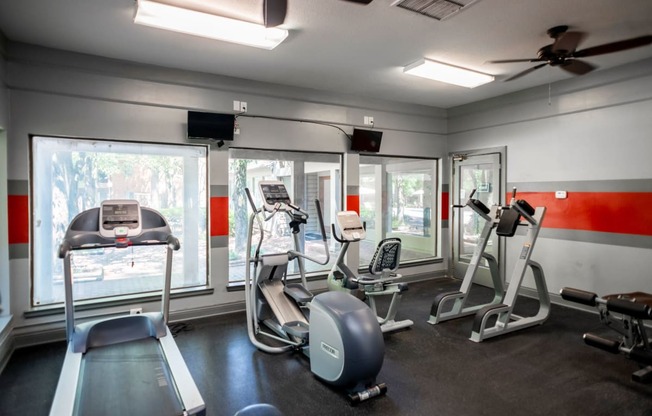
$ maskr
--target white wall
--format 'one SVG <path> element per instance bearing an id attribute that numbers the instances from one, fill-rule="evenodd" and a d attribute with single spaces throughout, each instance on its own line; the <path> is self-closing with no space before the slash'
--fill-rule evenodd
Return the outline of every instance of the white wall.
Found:
<path id="1" fill-rule="evenodd" d="M 6 69 L 5 58 L 5 40 L 0 32 L 0 201 L 7 201 L 7 140 L 6 131 L 8 127 L 9 113 L 9 97 L 8 90 L 5 83 Z M 9 313 L 9 265 L 8 239 L 7 206 L 6 202 L 0 204 L 0 297 L 0 305 L 2 309 L 0 316 L 5 315 Z"/>
<path id="2" fill-rule="evenodd" d="M 21 44 L 9 43 L 8 48 L 8 69 L 7 82 L 11 91 L 11 129 L 9 133 L 8 180 L 24 185 L 29 179 L 29 158 L 28 135 L 37 134 L 159 142 L 185 143 L 186 113 L 188 109 L 232 113 L 232 100 L 248 101 L 248 114 L 311 120 L 336 124 L 351 133 L 353 126 L 361 126 L 363 115 L 374 115 L 376 129 L 384 131 L 382 152 L 389 155 L 446 157 L 446 111 L 427 107 L 365 100 L 356 97 L 338 96 L 311 90 L 264 84 L 236 79 L 135 64 Z M 236 139 L 233 146 L 273 149 L 281 148 L 312 151 L 347 152 L 349 142 L 337 129 L 313 124 L 255 118 L 239 117 L 241 133 Z M 172 317 L 207 314 L 228 310 L 243 301 L 244 292 L 227 292 L 228 272 L 228 249 L 214 247 L 211 251 L 211 279 L 215 291 L 213 295 L 174 300 L 171 305 Z M 11 275 L 12 311 L 15 316 L 16 334 L 43 332 L 62 327 L 63 316 L 24 319 L 22 312 L 29 309 L 30 283 L 28 258 L 12 258 L 10 262 Z M 228 185 L 228 150 L 213 148 L 210 157 L 210 185 Z M 403 274 L 430 272 L 444 269 L 442 263 L 407 271 Z M 155 305 L 144 305 L 146 310 L 153 309 Z M 129 310 L 124 306 L 113 310 Z"/>
<path id="3" fill-rule="evenodd" d="M 516 184 L 521 191 L 550 192 L 568 190 L 570 199 L 574 192 L 652 192 L 652 59 L 612 70 L 590 74 L 553 84 L 548 98 L 548 85 L 449 110 L 449 151 L 507 146 L 507 189 Z M 532 257 L 543 265 L 550 293 L 556 293 L 564 286 L 581 288 L 604 294 L 638 290 L 652 292 L 651 268 L 652 236 L 584 231 L 546 229 L 544 219 L 544 229 Z M 508 243 L 507 278 L 520 249 L 521 237 L 516 237 Z M 650 224 L 652 214 L 638 220 Z M 608 221 L 620 221 L 614 215 Z M 632 200 L 626 202 L 633 205 L 640 201 Z M 527 286 L 535 287 L 530 279 Z M 582 216 L 582 212 L 572 214 Z"/>

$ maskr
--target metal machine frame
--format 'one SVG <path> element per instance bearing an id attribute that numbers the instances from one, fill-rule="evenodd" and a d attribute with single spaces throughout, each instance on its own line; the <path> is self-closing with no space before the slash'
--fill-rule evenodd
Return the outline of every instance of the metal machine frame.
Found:
<path id="1" fill-rule="evenodd" d="M 497 205 L 487 208 L 481 201 L 472 198 L 476 191 L 475 188 L 471 193 L 465 205 L 454 205 L 453 208 L 462 208 L 467 205 L 482 218 L 486 221 L 463 279 L 459 290 L 442 293 L 436 296 L 433 302 L 428 323 L 434 324 L 474 314 L 485 306 L 494 305 L 501 303 L 505 292 L 497 260 L 493 255 L 484 252 L 491 233 L 498 224 L 500 217 L 501 207 Z M 472 287 L 474 278 L 483 258 L 487 261 L 493 285 L 494 295 L 493 299 L 488 303 L 470 306 L 465 306 Z M 452 306 L 449 306 L 452 301 Z"/>
<path id="2" fill-rule="evenodd" d="M 57 416 L 77 414 L 78 395 L 89 394 L 80 383 L 86 354 L 97 349 L 109 350 L 124 343 L 155 339 L 170 373 L 174 391 L 186 415 L 205 415 L 205 404 L 167 325 L 169 313 L 169 297 L 171 282 L 172 253 L 180 248 L 179 240 L 172 235 L 168 224 L 161 214 L 152 209 L 138 206 L 137 201 L 103 201 L 102 209 L 95 208 L 82 212 L 72 220 L 58 254 L 64 263 L 66 331 L 68 346 L 57 388 L 50 412 L 50 416 Z M 71 256 L 73 251 L 109 247 L 146 246 L 166 245 L 165 283 L 162 292 L 161 311 L 136 315 L 118 316 L 75 325 Z M 111 203 L 138 208 L 138 218 L 119 218 L 108 225 L 116 231 L 110 238 L 106 230 L 101 233 L 104 208 Z M 108 389 L 120 386 L 107 385 L 102 387 Z M 131 380 L 124 380 L 124 385 L 130 385 Z M 105 392 L 94 392 L 98 396 L 103 396 Z M 94 414 L 102 414 L 98 408 Z"/>
<path id="3" fill-rule="evenodd" d="M 510 206 L 503 209 L 497 229 L 497 235 L 509 237 L 513 236 L 517 226 L 521 225 L 521 218 L 525 219 L 528 229 L 517 260 L 505 295 L 502 303 L 485 306 L 477 311 L 474 319 L 472 333 L 470 339 L 475 342 L 480 342 L 486 339 L 541 324 L 548 318 L 550 311 L 550 300 L 543 270 L 540 264 L 530 259 L 546 211 L 545 207 L 532 207 L 523 200 L 515 200 L 516 188 L 514 188 Z M 539 310 L 535 315 L 527 317 L 516 315 L 513 311 L 525 273 L 528 267 L 532 270 L 539 302 Z M 489 320 L 495 316 L 495 322 L 492 327 L 487 327 Z M 509 231 L 503 231 L 505 227 Z"/>

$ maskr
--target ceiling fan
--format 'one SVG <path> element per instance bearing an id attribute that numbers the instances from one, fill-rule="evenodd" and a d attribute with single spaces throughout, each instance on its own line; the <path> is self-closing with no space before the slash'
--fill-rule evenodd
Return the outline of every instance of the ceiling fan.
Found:
<path id="1" fill-rule="evenodd" d="M 559 67 L 564 70 L 577 75 L 583 75 L 595 69 L 596 67 L 577 58 L 581 58 L 616 52 L 647 45 L 652 43 L 652 35 L 648 35 L 610 43 L 600 45 L 580 50 L 575 50 L 584 37 L 584 32 L 568 31 L 568 26 L 557 26 L 548 30 L 547 34 L 555 41 L 539 49 L 537 58 L 525 59 L 514 59 L 487 61 L 495 64 L 521 62 L 544 62 L 514 75 L 503 81 L 510 81 L 519 78 L 547 65 Z"/>
<path id="2" fill-rule="evenodd" d="M 274 27 L 280 25 L 284 22 L 287 11 L 287 0 L 264 0 L 263 10 L 265 27 Z M 342 0 L 345 1 L 367 5 L 374 0 Z"/>

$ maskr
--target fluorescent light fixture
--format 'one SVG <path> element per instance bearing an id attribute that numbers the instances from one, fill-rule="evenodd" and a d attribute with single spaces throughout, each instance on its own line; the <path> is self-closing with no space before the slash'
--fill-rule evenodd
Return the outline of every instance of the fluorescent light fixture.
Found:
<path id="1" fill-rule="evenodd" d="M 421 59 L 421 60 L 409 65 L 404 68 L 404 73 L 464 87 L 471 88 L 490 82 L 494 80 L 493 76 L 462 68 L 427 59 Z"/>
<path id="2" fill-rule="evenodd" d="M 229 42 L 271 50 L 283 41 L 288 35 L 288 30 L 277 28 L 266 28 L 262 25 L 186 9 L 148 0 L 138 0 L 134 22 L 139 24 L 179 32 Z"/>

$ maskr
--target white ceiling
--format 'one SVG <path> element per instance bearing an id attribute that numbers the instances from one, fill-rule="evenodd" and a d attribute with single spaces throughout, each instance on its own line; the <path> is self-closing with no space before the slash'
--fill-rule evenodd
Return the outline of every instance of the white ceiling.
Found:
<path id="1" fill-rule="evenodd" d="M 392 6 L 393 0 L 376 0 L 366 6 L 339 0 L 289 0 L 287 19 L 283 27 L 291 30 L 288 39 L 272 51 L 263 50 L 180 34 L 133 24 L 135 0 L 0 0 L 0 29 L 9 40 L 132 61 L 359 96 L 448 108 L 543 84 L 574 77 L 561 69 L 547 66 L 522 78 L 508 82 L 500 81 L 535 64 L 529 63 L 489 64 L 484 61 L 517 58 L 535 58 L 538 49 L 552 41 L 545 33 L 549 27 L 568 24 L 573 30 L 587 32 L 578 49 L 649 34 L 652 30 L 652 0 L 481 0 L 447 20 L 439 21 Z M 423 57 L 450 63 L 497 76 L 497 81 L 474 89 L 453 86 L 402 74 L 403 67 Z M 160 0 L 174 4 L 184 4 L 196 9 L 262 23 L 262 0 Z M 600 70 L 652 57 L 652 45 L 584 59 Z"/>

